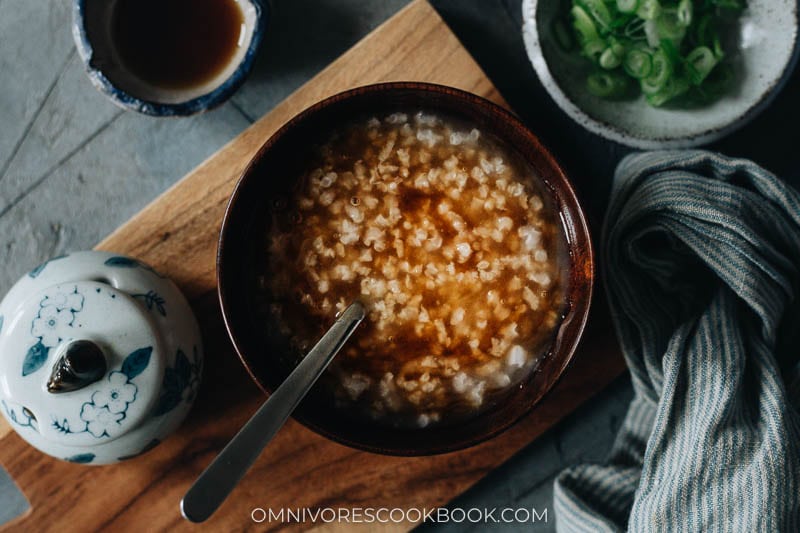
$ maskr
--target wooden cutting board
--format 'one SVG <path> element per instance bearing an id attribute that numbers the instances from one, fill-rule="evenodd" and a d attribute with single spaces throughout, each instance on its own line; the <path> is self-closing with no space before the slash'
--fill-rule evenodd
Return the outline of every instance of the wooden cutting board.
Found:
<path id="1" fill-rule="evenodd" d="M 316 101 L 346 89 L 374 82 L 408 80 L 435 82 L 462 88 L 504 105 L 503 98 L 426 0 L 415 0 L 200 166 L 97 246 L 102 249 L 138 257 L 175 280 L 191 301 L 204 332 L 207 358 L 204 382 L 195 407 L 178 433 L 148 454 L 122 464 L 103 467 L 85 467 L 54 460 L 29 447 L 5 425 L 0 426 L 0 460 L 29 499 L 32 510 L 4 528 L 43 531 L 149 531 L 195 528 L 180 517 L 178 504 L 190 484 L 265 399 L 243 370 L 224 331 L 215 293 L 215 257 L 217 236 L 227 199 L 242 170 L 258 148 L 288 119 Z M 364 453 L 330 442 L 291 420 L 273 441 L 237 489 L 206 525 L 214 531 L 291 529 L 317 527 L 348 529 L 348 525 L 254 523 L 250 518 L 252 509 L 373 507 L 428 508 L 446 504 L 616 378 L 625 369 L 603 306 L 595 306 L 588 332 L 570 370 L 533 413 L 510 430 L 491 441 L 460 452 L 424 458 L 396 458 Z M 413 524 L 395 524 L 382 529 L 407 529 Z"/>

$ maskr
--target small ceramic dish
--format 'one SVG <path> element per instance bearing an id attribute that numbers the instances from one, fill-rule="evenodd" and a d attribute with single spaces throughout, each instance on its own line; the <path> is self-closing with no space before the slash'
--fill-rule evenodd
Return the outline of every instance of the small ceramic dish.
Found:
<path id="1" fill-rule="evenodd" d="M 202 374 L 203 354 L 200 330 L 187 301 L 174 283 L 137 259 L 106 252 L 82 251 L 52 258 L 24 275 L 0 302 L 0 412 L 23 439 L 46 454 L 74 463 L 97 465 L 127 460 L 150 450 L 174 432 L 187 415 L 196 396 Z"/>
<path id="2" fill-rule="evenodd" d="M 242 12 L 243 20 L 238 46 L 229 62 L 211 79 L 203 83 L 185 88 L 172 88 L 158 87 L 139 78 L 122 63 L 111 36 L 111 24 L 117 2 L 105 0 L 73 0 L 73 36 L 78 51 L 93 85 L 116 104 L 123 108 L 154 116 L 186 116 L 206 111 L 219 105 L 228 99 L 244 81 L 251 68 L 268 22 L 269 14 L 269 4 L 267 0 L 236 0 Z"/>
<path id="3" fill-rule="evenodd" d="M 583 331 L 590 304 L 594 274 L 591 242 L 584 215 L 569 181 L 558 162 L 531 132 L 513 114 L 479 96 L 443 86 L 410 82 L 373 85 L 354 89 L 329 98 L 300 113 L 267 141 L 247 167 L 233 193 L 225 215 L 219 241 L 217 272 L 219 297 L 226 327 L 241 360 L 259 387 L 266 393 L 275 390 L 289 374 L 279 363 L 281 351 L 267 340 L 267 330 L 259 312 L 258 279 L 263 277 L 264 235 L 269 225 L 269 211 L 264 204 L 286 196 L 296 182 L 286 177 L 302 175 L 297 166 L 309 156 L 315 144 L 357 116 L 378 116 L 403 110 L 422 109 L 463 121 L 497 138 L 529 164 L 542 181 L 560 218 L 568 253 L 566 266 L 566 309 L 548 351 L 535 371 L 528 374 L 500 400 L 468 420 L 454 424 L 411 429 L 400 429 L 372 422 L 334 406 L 321 390 L 313 389 L 295 412 L 295 418 L 318 433 L 341 443 L 367 451 L 397 455 L 425 455 L 450 451 L 473 445 L 497 435 L 528 413 L 555 384 L 568 365 Z"/>
<path id="4" fill-rule="evenodd" d="M 640 149 L 682 148 L 706 144 L 717 140 L 745 125 L 769 105 L 791 75 L 798 58 L 798 15 L 797 2 L 793 0 L 748 0 L 748 7 L 741 17 L 737 35 L 732 40 L 738 44 L 738 50 L 731 55 L 735 58 L 738 77 L 733 91 L 706 107 L 687 109 L 650 107 L 643 97 L 626 101 L 611 101 L 593 96 L 586 91 L 586 77 L 591 67 L 577 52 L 569 53 L 559 47 L 553 34 L 554 22 L 569 0 L 524 0 L 522 6 L 524 40 L 528 55 L 541 82 L 560 108 L 573 119 L 590 131 L 611 140 Z"/>

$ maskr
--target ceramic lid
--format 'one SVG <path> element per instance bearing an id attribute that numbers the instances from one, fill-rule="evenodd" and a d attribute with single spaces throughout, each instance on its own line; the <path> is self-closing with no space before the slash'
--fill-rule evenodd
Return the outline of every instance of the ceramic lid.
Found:
<path id="1" fill-rule="evenodd" d="M 0 396 L 17 406 L 16 417 L 24 417 L 47 440 L 70 446 L 91 446 L 111 441 L 134 429 L 150 414 L 159 394 L 164 374 L 164 347 L 153 319 L 134 298 L 108 284 L 95 281 L 80 281 L 54 285 L 23 298 L 10 316 L 6 316 L 0 342 Z"/>

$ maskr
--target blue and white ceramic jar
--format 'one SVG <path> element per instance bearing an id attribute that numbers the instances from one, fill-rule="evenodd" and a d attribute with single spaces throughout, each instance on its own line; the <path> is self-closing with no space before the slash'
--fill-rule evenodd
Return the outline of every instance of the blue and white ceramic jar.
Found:
<path id="1" fill-rule="evenodd" d="M 203 357 L 200 330 L 187 302 L 175 284 L 138 260 L 105 252 L 79 252 L 49 260 L 23 277 L 0 303 L 0 410 L 20 436 L 43 452 L 63 460 L 87 464 L 106 464 L 132 458 L 153 448 L 175 430 L 185 418 L 195 398 L 202 370 Z"/>

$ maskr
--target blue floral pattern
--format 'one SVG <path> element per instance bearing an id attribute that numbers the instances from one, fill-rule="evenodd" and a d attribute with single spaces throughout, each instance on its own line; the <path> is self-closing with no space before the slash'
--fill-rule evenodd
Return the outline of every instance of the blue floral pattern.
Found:
<path id="1" fill-rule="evenodd" d="M 87 464 L 92 462 L 96 458 L 95 454 L 91 453 L 82 453 L 84 454 L 79 454 L 69 457 L 65 458 L 66 461 L 79 464 Z"/>
<path id="2" fill-rule="evenodd" d="M 171 411 L 184 400 L 190 403 L 194 400 L 199 382 L 202 369 L 196 346 L 193 346 L 193 361 L 191 362 L 182 350 L 178 350 L 176 355 L 175 366 L 166 368 L 160 396 L 154 410 L 153 416 L 161 416 Z"/>
<path id="3" fill-rule="evenodd" d="M 22 407 L 15 404 L 10 405 L 4 400 L 0 400 L 9 419 L 21 427 L 29 427 L 38 432 L 38 424 L 36 419 L 31 412 Z"/>
<path id="4" fill-rule="evenodd" d="M 33 320 L 31 331 L 34 337 L 38 337 L 41 343 L 44 347 L 51 348 L 57 346 L 60 342 L 65 329 L 69 327 L 74 319 L 74 313 L 69 309 L 64 309 L 60 310 L 54 306 L 46 306 L 41 308 L 37 318 Z"/>
<path id="5" fill-rule="evenodd" d="M 50 259 L 39 265 L 29 272 L 29 277 L 34 278 L 38 277 L 48 264 L 54 261 L 68 257 L 68 253 L 63 255 L 57 256 Z"/>
<path id="6" fill-rule="evenodd" d="M 80 418 L 87 423 L 85 430 L 97 438 L 110 436 L 108 430 L 113 428 L 121 422 L 125 415 L 124 412 L 113 413 L 108 406 L 99 406 L 92 402 L 83 403 L 82 409 L 80 414 Z M 124 404 L 126 409 L 128 404 Z"/>
<path id="7" fill-rule="evenodd" d="M 136 400 L 138 388 L 132 380 L 144 371 L 149 363 L 152 352 L 152 347 L 145 347 L 137 350 L 128 355 L 124 361 L 121 369 L 110 373 L 97 390 L 92 393 L 90 401 L 83 404 L 80 413 L 80 419 L 84 426 L 80 428 L 71 428 L 67 419 L 53 419 L 52 426 L 61 432 L 70 434 L 89 433 L 96 438 L 110 437 L 110 431 L 118 427 L 126 417 L 129 406 Z"/>
<path id="8" fill-rule="evenodd" d="M 40 308 L 36 318 L 31 323 L 31 335 L 38 340 L 28 351 L 23 362 L 22 375 L 26 376 L 35 372 L 40 369 L 47 359 L 50 349 L 56 347 L 65 339 L 70 337 L 70 331 L 75 319 L 75 315 L 83 309 L 84 297 L 75 286 L 72 292 L 60 292 L 47 295 L 40 303 Z"/>
<path id="9" fill-rule="evenodd" d="M 136 385 L 130 382 L 128 376 L 122 372 L 116 371 L 109 374 L 106 386 L 94 392 L 92 396 L 92 404 L 98 407 L 107 408 L 111 413 L 118 414 L 124 414 L 127 409 L 128 404 L 135 400 L 137 389 Z"/>
<path id="10" fill-rule="evenodd" d="M 147 309 L 151 311 L 154 309 L 158 311 L 161 315 L 165 317 L 167 316 L 165 300 L 159 294 L 152 290 L 151 290 L 144 294 L 132 294 L 132 297 L 141 300 L 146 305 Z"/>

